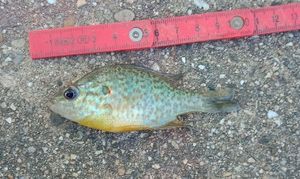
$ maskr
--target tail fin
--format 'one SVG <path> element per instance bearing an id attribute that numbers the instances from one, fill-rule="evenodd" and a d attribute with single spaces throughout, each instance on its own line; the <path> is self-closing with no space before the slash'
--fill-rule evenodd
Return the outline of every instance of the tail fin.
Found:
<path id="1" fill-rule="evenodd" d="M 208 102 L 204 104 L 203 108 L 203 112 L 215 113 L 222 112 L 234 112 L 239 110 L 240 108 L 239 104 L 231 100 L 218 100 L 216 101 L 206 101 Z"/>
<path id="2" fill-rule="evenodd" d="M 236 102 L 231 100 L 233 99 L 234 93 L 232 89 L 226 88 L 225 89 L 213 90 L 208 91 L 201 95 L 206 98 L 204 103 L 203 106 L 203 111 L 206 112 L 214 113 L 221 112 L 231 112 L 238 111 L 240 108 L 239 104 Z"/>

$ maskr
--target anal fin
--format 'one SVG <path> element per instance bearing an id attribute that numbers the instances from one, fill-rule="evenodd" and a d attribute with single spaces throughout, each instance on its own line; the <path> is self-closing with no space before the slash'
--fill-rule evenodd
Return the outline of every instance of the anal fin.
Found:
<path id="1" fill-rule="evenodd" d="M 185 126 L 183 121 L 181 121 L 177 119 L 174 120 L 161 127 L 158 128 L 160 129 L 164 129 L 177 128 L 184 127 Z"/>

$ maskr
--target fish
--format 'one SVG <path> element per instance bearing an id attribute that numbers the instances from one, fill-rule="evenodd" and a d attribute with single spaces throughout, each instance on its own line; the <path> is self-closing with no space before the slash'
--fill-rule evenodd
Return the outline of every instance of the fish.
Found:
<path id="1" fill-rule="evenodd" d="M 183 121 L 178 120 L 178 116 L 182 114 L 194 112 L 205 112 L 209 113 L 228 112 L 238 111 L 239 107 L 238 103 L 232 100 L 233 96 L 233 90 L 226 88 L 218 90 L 207 90 L 202 92 L 180 88 L 177 83 L 179 75 L 164 74 L 147 68 L 133 65 L 109 65 L 97 69 L 74 81 L 58 93 L 51 102 L 50 107 L 51 111 L 67 119 L 84 126 L 108 132 L 124 132 L 163 129 L 185 126 Z"/>

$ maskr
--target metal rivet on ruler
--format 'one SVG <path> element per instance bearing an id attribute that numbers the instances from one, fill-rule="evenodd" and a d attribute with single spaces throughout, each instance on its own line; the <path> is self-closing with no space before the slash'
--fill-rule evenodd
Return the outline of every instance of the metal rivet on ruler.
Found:
<path id="1" fill-rule="evenodd" d="M 129 36 L 132 41 L 137 42 L 141 41 L 143 37 L 143 31 L 139 28 L 132 28 L 129 33 Z"/>
<path id="2" fill-rule="evenodd" d="M 231 29 L 232 28 L 238 30 L 242 28 L 244 26 L 244 22 L 243 18 L 239 16 L 236 16 L 232 18 L 230 22 Z"/>

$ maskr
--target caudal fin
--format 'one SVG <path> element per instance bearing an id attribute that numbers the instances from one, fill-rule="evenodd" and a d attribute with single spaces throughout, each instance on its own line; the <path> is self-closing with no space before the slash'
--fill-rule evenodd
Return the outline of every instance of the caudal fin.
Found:
<path id="1" fill-rule="evenodd" d="M 202 94 L 204 98 L 203 111 L 206 112 L 214 113 L 221 112 L 231 112 L 238 111 L 240 108 L 239 104 L 236 102 L 232 100 L 234 93 L 232 89 L 226 88 L 225 89 L 213 90 L 208 91 Z"/>
<path id="2" fill-rule="evenodd" d="M 234 112 L 239 110 L 240 108 L 239 104 L 238 103 L 231 100 L 219 100 L 215 101 L 209 101 L 205 104 L 204 104 L 203 108 L 203 112 L 215 113 L 222 112 Z"/>

